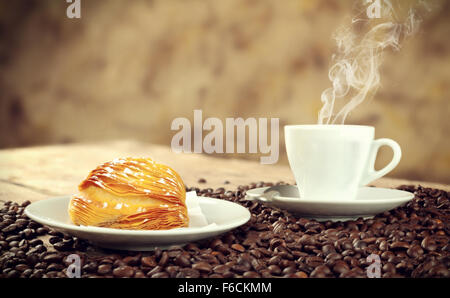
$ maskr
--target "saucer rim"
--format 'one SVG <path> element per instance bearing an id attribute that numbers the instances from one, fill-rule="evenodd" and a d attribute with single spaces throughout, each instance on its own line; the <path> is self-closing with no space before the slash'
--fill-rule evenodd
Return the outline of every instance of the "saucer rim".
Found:
<path id="1" fill-rule="evenodd" d="M 357 189 L 372 189 L 389 191 L 401 193 L 404 195 L 401 197 L 392 198 L 372 199 L 364 199 L 342 200 L 333 200 L 301 199 L 297 197 L 285 197 L 276 195 L 272 197 L 273 202 L 278 202 L 293 203 L 291 202 L 300 203 L 333 204 L 336 205 L 345 205 L 358 203 L 359 204 L 377 204 L 399 202 L 406 202 L 414 198 L 414 194 L 410 192 L 405 191 L 396 189 L 379 187 L 364 186 Z M 273 186 L 266 187 L 256 188 L 246 191 L 251 191 L 260 190 L 264 192 L 266 190 Z M 249 197 L 253 198 L 259 201 L 261 195 L 255 194 L 250 193 Z M 291 185 L 281 185 L 287 187 L 295 187 L 297 186 Z"/>

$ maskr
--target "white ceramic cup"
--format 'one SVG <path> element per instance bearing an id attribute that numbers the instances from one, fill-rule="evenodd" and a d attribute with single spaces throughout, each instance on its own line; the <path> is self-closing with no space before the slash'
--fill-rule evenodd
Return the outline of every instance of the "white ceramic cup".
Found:
<path id="1" fill-rule="evenodd" d="M 286 125 L 285 130 L 285 143 L 290 166 L 298 186 L 301 199 L 326 200 L 332 199 L 345 200 L 355 199 L 359 188 L 385 175 L 397 166 L 401 158 L 401 150 L 399 144 L 390 139 L 380 139 L 374 140 L 375 127 L 354 125 Z M 375 170 L 374 165 L 378 150 L 382 146 L 388 146 L 392 148 L 394 154 L 390 163 L 381 170 Z"/>

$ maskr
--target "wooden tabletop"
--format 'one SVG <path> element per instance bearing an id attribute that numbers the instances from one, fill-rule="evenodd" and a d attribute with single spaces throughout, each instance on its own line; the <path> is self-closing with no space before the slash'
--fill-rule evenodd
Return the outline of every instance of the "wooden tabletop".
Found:
<path id="1" fill-rule="evenodd" d="M 87 175 L 94 168 L 104 162 L 119 157 L 150 157 L 159 162 L 169 165 L 179 173 L 187 186 L 191 186 L 233 189 L 240 185 L 261 181 L 270 182 L 286 181 L 293 184 L 294 180 L 288 165 L 262 165 L 255 161 L 219 158 L 198 154 L 178 154 L 171 152 L 169 147 L 133 141 L 116 141 L 112 142 L 89 144 L 72 144 L 0 150 L 0 201 L 6 201 L 10 200 L 20 202 L 27 200 L 34 201 L 56 196 L 71 194 L 77 192 L 77 186 Z M 373 185 L 383 187 L 396 187 L 403 184 L 411 184 L 442 189 L 449 191 L 450 185 L 444 185 L 435 183 L 383 178 L 374 182 Z M 206 179 L 207 183 L 199 183 L 200 178 Z"/>

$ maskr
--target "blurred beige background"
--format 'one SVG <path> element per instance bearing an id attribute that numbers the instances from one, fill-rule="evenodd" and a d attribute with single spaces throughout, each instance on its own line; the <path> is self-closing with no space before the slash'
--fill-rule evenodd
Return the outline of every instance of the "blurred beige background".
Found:
<path id="1" fill-rule="evenodd" d="M 327 76 L 335 46 L 331 37 L 337 26 L 342 25 L 350 15 L 354 1 L 330 0 L 263 1 L 253 0 L 202 1 L 198 0 L 132 1 L 82 1 L 82 19 L 68 19 L 65 13 L 68 4 L 62 0 L 0 0 L 0 148 L 115 139 L 135 139 L 168 145 L 175 132 L 170 130 L 171 121 L 177 117 L 193 118 L 193 109 L 202 109 L 204 117 L 280 117 L 280 125 L 316 123 L 321 104 L 320 93 L 331 85 Z M 389 52 L 382 67 L 381 79 L 382 85 L 375 97 L 359 106 L 349 117 L 346 123 L 376 126 L 376 136 L 394 138 L 403 148 L 403 160 L 391 176 L 428 181 L 450 183 L 450 102 L 450 2 L 444 0 L 444 5 L 430 14 L 421 25 L 421 30 L 415 37 L 405 42 L 400 52 Z M 286 163 L 283 134 L 280 126 L 280 163 Z M 378 166 L 383 166 L 392 154 L 387 150 L 381 152 Z"/>

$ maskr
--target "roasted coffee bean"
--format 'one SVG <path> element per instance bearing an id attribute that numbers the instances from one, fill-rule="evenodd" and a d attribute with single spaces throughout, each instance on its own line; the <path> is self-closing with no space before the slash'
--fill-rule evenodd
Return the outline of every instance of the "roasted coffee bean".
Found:
<path id="1" fill-rule="evenodd" d="M 25 239 L 21 239 L 23 240 L 19 241 L 18 246 L 16 247 L 19 247 L 22 251 L 20 252 L 23 252 L 24 249 L 25 251 L 28 247 L 28 241 Z"/>
<path id="2" fill-rule="evenodd" d="M 116 259 L 115 261 L 114 259 L 113 266 L 115 268 L 122 266 L 126 266 L 126 263 L 122 260 L 124 259 Z"/>
<path id="3" fill-rule="evenodd" d="M 21 219 L 17 219 L 15 223 L 18 227 L 20 229 L 21 229 L 25 228 L 28 224 L 28 220 L 20 218 Z"/>
<path id="4" fill-rule="evenodd" d="M 317 256 L 306 257 L 306 264 L 311 267 L 316 267 L 321 265 L 325 262 L 324 261 L 321 257 Z"/>
<path id="5" fill-rule="evenodd" d="M 274 249 L 278 247 L 279 246 L 284 245 L 284 240 L 277 238 L 273 238 L 275 239 L 270 240 L 269 245 L 271 249 Z"/>
<path id="6" fill-rule="evenodd" d="M 177 265 L 183 267 L 187 267 L 191 265 L 189 258 L 182 254 L 180 254 L 180 255 L 176 257 L 175 262 Z"/>
<path id="7" fill-rule="evenodd" d="M 168 265 L 170 266 L 165 267 L 165 272 L 167 272 L 171 278 L 175 278 L 176 276 L 179 271 L 180 267 L 178 266 Z"/>
<path id="8" fill-rule="evenodd" d="M 364 242 L 368 244 L 371 244 L 376 242 L 377 238 L 375 237 L 371 237 L 363 239 Z"/>
<path id="9" fill-rule="evenodd" d="M 172 259 L 177 257 L 178 256 L 182 253 L 182 251 L 178 249 L 171 249 L 173 250 L 169 250 L 167 251 L 169 258 L 171 258 Z"/>
<path id="10" fill-rule="evenodd" d="M 57 236 L 53 236 L 49 238 L 49 242 L 50 244 L 54 244 L 62 241 L 63 239 Z"/>
<path id="11" fill-rule="evenodd" d="M 33 278 L 42 278 L 43 274 L 44 274 L 44 270 L 34 270 L 32 274 L 28 277 Z"/>
<path id="12" fill-rule="evenodd" d="M 40 263 L 36 263 L 34 267 L 36 269 L 46 269 L 48 265 L 46 262 L 38 262 Z"/>
<path id="13" fill-rule="evenodd" d="M 346 272 L 350 270 L 350 269 L 347 263 L 341 260 L 337 260 L 334 264 L 333 269 L 334 272 L 338 274 L 341 274 Z"/>
<path id="14" fill-rule="evenodd" d="M 343 257 L 349 256 L 353 256 L 355 253 L 356 252 L 350 249 L 346 249 L 348 250 L 345 250 L 341 253 Z"/>
<path id="15" fill-rule="evenodd" d="M 391 263 L 387 263 L 385 264 L 384 264 L 382 268 L 383 272 L 394 274 L 396 273 L 396 271 L 395 266 Z"/>
<path id="16" fill-rule="evenodd" d="M 281 261 L 281 257 L 277 255 L 278 256 L 275 256 L 269 259 L 268 264 L 271 265 L 278 265 Z"/>
<path id="17" fill-rule="evenodd" d="M 72 243 L 65 241 L 60 241 L 62 242 L 58 242 L 53 245 L 54 248 L 59 251 L 67 251 L 71 249 L 72 247 Z"/>
<path id="18" fill-rule="evenodd" d="M 359 267 L 361 265 L 358 259 L 356 258 L 350 258 L 350 260 L 346 260 L 344 259 L 345 261 L 349 263 L 351 267 Z"/>
<path id="19" fill-rule="evenodd" d="M 326 245 L 322 246 L 322 251 L 326 257 L 328 255 L 331 253 L 335 253 L 336 252 L 334 246 L 330 244 L 324 244 Z"/>
<path id="20" fill-rule="evenodd" d="M 6 250 L 6 249 L 9 245 L 10 244 L 6 241 L 2 240 L 0 240 L 0 251 L 2 250 Z"/>
<path id="21" fill-rule="evenodd" d="M 437 249 L 437 245 L 434 239 L 432 239 L 429 235 L 422 240 L 421 245 L 422 248 L 428 251 L 435 251 Z"/>
<path id="22" fill-rule="evenodd" d="M 6 237 L 5 241 L 9 242 L 13 241 L 17 241 L 21 240 L 21 237 L 18 235 L 11 235 L 7 237 Z"/>
<path id="23" fill-rule="evenodd" d="M 223 274 L 229 271 L 230 271 L 230 267 L 226 265 L 218 265 L 214 267 L 213 268 L 213 272 L 220 274 Z"/>
<path id="24" fill-rule="evenodd" d="M 135 256 L 128 256 L 124 258 L 123 257 L 123 262 L 128 265 L 130 266 L 134 266 L 139 264 L 141 256 L 139 255 Z"/>
<path id="25" fill-rule="evenodd" d="M 354 241 L 353 246 L 355 251 L 358 252 L 363 252 L 367 246 L 367 243 L 365 241 L 361 240 L 356 240 L 358 241 Z"/>
<path id="26" fill-rule="evenodd" d="M 32 240 L 31 240 L 28 242 L 29 246 L 35 247 L 39 245 L 43 245 L 43 241 L 40 239 L 34 239 Z"/>
<path id="27" fill-rule="evenodd" d="M 33 269 L 27 268 L 29 269 L 24 270 L 21 275 L 21 277 L 25 278 L 29 278 L 32 274 L 33 273 Z"/>
<path id="28" fill-rule="evenodd" d="M 260 274 L 256 273 L 258 272 L 251 271 L 247 271 L 249 272 L 245 272 L 243 275 L 244 278 L 257 278 L 261 277 Z"/>
<path id="29" fill-rule="evenodd" d="M 405 260 L 401 260 L 395 267 L 396 269 L 400 271 L 412 271 L 413 269 L 413 264 Z"/>
<path id="30" fill-rule="evenodd" d="M 44 235 L 48 233 L 49 231 L 50 230 L 46 227 L 40 227 L 36 229 L 36 233 L 39 235 Z"/>
<path id="31" fill-rule="evenodd" d="M 281 268 L 285 268 L 291 266 L 294 262 L 292 260 L 284 259 L 279 263 L 279 265 Z"/>
<path id="32" fill-rule="evenodd" d="M 298 241 L 300 244 L 305 245 L 310 245 L 314 246 L 316 245 L 316 241 L 315 241 L 314 237 L 313 237 L 309 235 L 303 235 Z"/>
<path id="33" fill-rule="evenodd" d="M 147 271 L 147 276 L 150 277 L 155 274 L 163 271 L 163 267 L 159 266 L 157 266 L 155 267 L 148 272 Z"/>
<path id="34" fill-rule="evenodd" d="M 213 240 L 210 245 L 211 248 L 214 249 L 223 244 L 222 240 L 217 238 Z M 187 249 L 189 250 L 188 247 Z M 195 248 L 194 250 L 196 250 Z M 197 248 L 198 250 L 198 247 Z"/>
<path id="35" fill-rule="evenodd" d="M 245 250 L 245 249 L 242 245 L 238 244 L 232 244 L 231 247 L 232 248 L 237 251 L 240 252 L 244 252 Z"/>
<path id="36" fill-rule="evenodd" d="M 1 230 L 4 233 L 11 233 L 17 230 L 18 230 L 18 226 L 15 224 L 11 224 Z"/>
<path id="37" fill-rule="evenodd" d="M 55 253 L 53 254 L 49 254 L 43 257 L 43 259 L 45 262 L 52 263 L 56 263 L 61 261 L 63 257 L 62 255 Z"/>
<path id="38" fill-rule="evenodd" d="M 20 248 L 18 247 L 13 247 L 9 248 L 9 251 L 15 253 L 19 252 L 20 250 Z"/>
<path id="39" fill-rule="evenodd" d="M 388 260 L 395 256 L 396 255 L 392 252 L 390 251 L 386 251 L 381 254 L 381 258 L 384 260 Z"/>
<path id="40" fill-rule="evenodd" d="M 59 264 L 53 263 L 46 267 L 47 272 L 50 271 L 60 271 L 65 268 L 62 264 Z"/>
<path id="41" fill-rule="evenodd" d="M 401 249 L 407 249 L 409 248 L 409 244 L 406 242 L 402 242 L 398 241 L 393 243 L 390 245 L 390 247 L 392 250 Z"/>
<path id="42" fill-rule="evenodd" d="M 227 262 L 227 257 L 223 254 L 219 252 L 217 252 L 216 257 L 217 260 L 221 263 L 222 263 L 222 264 Z"/>
<path id="43" fill-rule="evenodd" d="M 212 271 L 211 265 L 206 262 L 199 262 L 192 265 L 192 269 L 199 270 L 197 271 L 208 273 Z"/>
<path id="44" fill-rule="evenodd" d="M 382 251 L 387 251 L 389 249 L 389 245 L 387 241 L 383 240 L 384 241 L 381 241 L 379 245 L 379 249 Z"/>
<path id="45" fill-rule="evenodd" d="M 325 278 L 327 277 L 331 274 L 331 270 L 325 265 L 319 265 L 321 266 L 317 266 L 311 273 L 310 277 L 315 278 Z"/>
<path id="46" fill-rule="evenodd" d="M 43 244 L 39 244 L 37 245 L 31 249 L 30 249 L 28 253 L 41 253 L 47 251 L 47 249 Z"/>
<path id="47" fill-rule="evenodd" d="M 132 266 L 121 266 L 116 268 L 113 271 L 113 275 L 116 277 L 124 278 L 133 276 L 135 272 Z"/>
<path id="48" fill-rule="evenodd" d="M 429 272 L 429 274 L 433 276 L 445 278 L 449 278 L 450 276 L 450 270 L 443 265 L 438 265 L 440 266 L 433 267 Z"/>
<path id="49" fill-rule="evenodd" d="M 341 260 L 343 258 L 342 255 L 341 255 L 337 253 L 331 253 L 327 255 L 325 259 L 325 263 L 329 266 L 333 266 L 337 260 Z"/>
<path id="50" fill-rule="evenodd" d="M 147 267 L 155 267 L 157 264 L 154 258 L 155 257 L 147 256 L 146 256 L 141 258 L 141 262 L 142 266 Z"/>
<path id="51" fill-rule="evenodd" d="M 20 232 L 22 233 L 21 235 L 26 239 L 31 239 L 35 234 L 35 230 L 33 229 L 27 228 Z"/>
<path id="52" fill-rule="evenodd" d="M 414 245 L 409 248 L 408 247 L 407 254 L 412 258 L 417 258 L 424 254 L 424 250 L 418 245 Z"/>
<path id="53" fill-rule="evenodd" d="M 308 276 L 305 272 L 301 271 L 298 271 L 298 272 L 291 274 L 290 274 L 285 277 L 292 278 L 307 278 Z"/>
<path id="54" fill-rule="evenodd" d="M 256 271 L 259 271 L 265 268 L 266 266 L 264 262 L 262 260 L 258 259 L 254 258 L 256 259 L 252 259 L 251 264 L 252 268 Z"/>
<path id="55" fill-rule="evenodd" d="M 34 265 L 39 262 L 39 258 L 37 254 L 27 254 L 25 258 L 27 264 L 31 266 L 35 266 Z"/>
<path id="56" fill-rule="evenodd" d="M 18 247 L 19 245 L 18 246 L 19 242 L 17 241 L 13 241 L 9 242 L 9 247 Z"/>
<path id="57" fill-rule="evenodd" d="M 15 269 L 21 272 L 23 272 L 28 269 L 29 269 L 29 266 L 25 264 L 19 264 L 15 266 Z"/>
<path id="58" fill-rule="evenodd" d="M 20 271 L 16 270 L 13 270 L 9 271 L 6 275 L 7 278 L 16 278 L 20 277 L 20 273 L 21 275 Z"/>
<path id="59" fill-rule="evenodd" d="M 109 264 L 100 264 L 102 265 L 98 266 L 97 273 L 101 275 L 105 275 L 111 273 L 112 269 L 112 266 Z"/>
<path id="60" fill-rule="evenodd" d="M 97 266 L 98 266 L 97 262 L 93 261 L 90 262 L 85 264 L 82 268 L 83 271 L 87 273 L 92 273 L 97 271 Z"/>
<path id="61" fill-rule="evenodd" d="M 25 248 L 20 247 L 22 248 L 19 248 L 23 250 L 20 250 L 15 253 L 16 257 L 22 260 L 26 259 L 27 256 L 24 250 L 23 249 Z"/>
<path id="62" fill-rule="evenodd" d="M 59 238 L 63 238 L 64 236 L 65 235 L 61 232 L 51 229 L 52 230 L 49 230 L 48 234 L 52 236 L 58 236 Z"/>
<path id="63" fill-rule="evenodd" d="M 102 258 L 99 260 L 98 261 L 99 264 L 106 264 L 113 265 L 115 261 L 115 258 L 111 257 L 104 257 L 106 258 Z"/>
<path id="64" fill-rule="evenodd" d="M 32 221 L 28 224 L 28 228 L 35 229 L 35 230 L 41 227 L 42 227 L 42 225 L 36 222 Z M 51 230 L 48 227 L 45 227 L 43 228 L 47 231 Z"/>
<path id="65" fill-rule="evenodd" d="M 179 270 L 181 271 L 184 276 L 184 277 L 189 278 L 199 278 L 200 276 L 200 272 L 198 270 L 191 268 L 183 268 Z"/>
<path id="66" fill-rule="evenodd" d="M 222 245 L 217 246 L 216 249 L 223 254 L 226 255 L 230 254 L 230 250 L 229 249 L 226 245 L 222 244 Z"/>
<path id="67" fill-rule="evenodd" d="M 285 267 L 282 271 L 282 275 L 284 275 L 284 276 L 292 274 L 296 272 L 296 267 L 294 266 L 289 266 Z"/>
<path id="68" fill-rule="evenodd" d="M 250 267 L 244 265 L 240 265 L 236 264 L 237 265 L 233 265 L 232 268 L 233 271 L 239 274 L 242 274 L 250 269 Z M 228 262 L 227 265 L 229 265 Z"/>
<path id="69" fill-rule="evenodd" d="M 156 273 L 151 276 L 153 278 L 169 278 L 169 274 L 165 272 L 158 272 L 160 273 Z"/>
<path id="70" fill-rule="evenodd" d="M 159 266 L 163 266 L 163 267 L 168 263 L 169 259 L 168 253 L 165 250 L 163 253 L 162 251 L 161 257 L 158 263 Z"/>
<path id="71" fill-rule="evenodd" d="M 269 272 L 273 275 L 278 275 L 282 273 L 281 268 L 277 265 L 272 265 L 268 266 L 268 268 Z"/>

